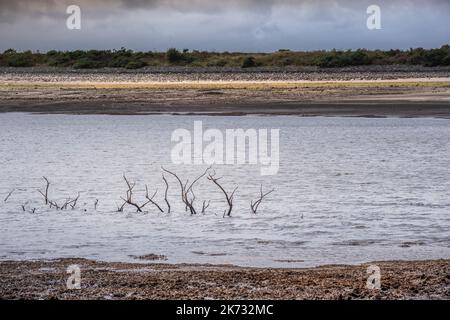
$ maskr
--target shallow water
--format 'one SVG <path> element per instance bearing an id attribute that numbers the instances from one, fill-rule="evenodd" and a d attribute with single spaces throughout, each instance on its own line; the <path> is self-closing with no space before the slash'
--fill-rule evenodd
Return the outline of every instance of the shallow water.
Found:
<path id="1" fill-rule="evenodd" d="M 83 257 L 111 261 L 135 261 L 130 255 L 158 254 L 167 256 L 169 263 L 221 263 L 251 266 L 299 267 L 335 263 L 355 263 L 380 260 L 450 258 L 450 120 L 428 119 L 394 119 L 270 117 L 110 116 L 88 115 L 84 116 L 56 115 L 0 114 L 0 259 L 41 259 L 65 257 Z M 221 181 L 228 190 L 239 184 L 232 218 L 222 218 L 226 205 L 220 191 L 205 178 L 195 187 L 198 207 L 204 199 L 212 202 L 205 215 L 190 216 L 179 202 L 179 185 L 170 177 L 169 197 L 174 210 L 171 214 L 162 214 L 149 205 L 144 213 L 136 213 L 130 206 L 123 212 L 116 212 L 126 191 L 123 173 L 136 182 L 135 195 L 139 203 L 144 201 L 144 187 L 147 183 L 151 192 L 158 188 L 157 201 L 164 208 L 161 164 L 173 170 L 185 179 L 192 179 L 206 167 L 172 165 L 170 156 L 172 131 L 177 128 L 193 129 L 193 120 L 203 120 L 204 127 L 221 129 L 244 128 L 280 128 L 280 170 L 276 176 L 260 176 L 260 166 L 216 166 L 217 175 L 225 176 Z M 37 190 L 46 188 L 42 176 L 51 180 L 50 197 L 59 202 L 80 192 L 80 199 L 75 210 L 58 211 L 47 207 Z M 250 212 L 250 200 L 257 198 L 261 182 L 268 189 L 277 189 L 261 205 L 257 216 Z M 2 201 L 12 189 L 16 189 L 6 201 Z M 93 204 L 97 198 L 99 202 L 96 211 Z"/>

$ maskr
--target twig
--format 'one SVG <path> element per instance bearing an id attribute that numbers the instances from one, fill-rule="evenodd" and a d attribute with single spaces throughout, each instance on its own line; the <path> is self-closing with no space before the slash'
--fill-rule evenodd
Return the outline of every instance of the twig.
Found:
<path id="1" fill-rule="evenodd" d="M 12 194 L 15 190 L 16 189 L 12 189 L 9 193 L 4 200 L 4 202 L 8 202 L 7 201 Z"/>
<path id="2" fill-rule="evenodd" d="M 74 209 L 80 196 L 80 193 L 78 193 L 77 197 L 73 200 L 70 202 L 69 201 L 69 205 L 70 205 L 72 209 Z"/>
<path id="3" fill-rule="evenodd" d="M 204 200 L 203 203 L 202 210 L 202 214 L 205 214 L 206 210 L 210 205 L 210 201 L 209 199 L 206 205 L 206 200 Z"/>
<path id="4" fill-rule="evenodd" d="M 158 208 L 160 212 L 164 213 L 164 211 L 157 203 L 153 201 L 153 199 L 156 195 L 157 193 L 157 189 L 155 192 L 152 196 L 153 197 L 149 197 L 148 189 L 147 185 L 145 185 L 146 191 L 146 199 L 149 201 L 142 206 L 143 208 L 146 204 L 150 203 L 157 207 Z"/>

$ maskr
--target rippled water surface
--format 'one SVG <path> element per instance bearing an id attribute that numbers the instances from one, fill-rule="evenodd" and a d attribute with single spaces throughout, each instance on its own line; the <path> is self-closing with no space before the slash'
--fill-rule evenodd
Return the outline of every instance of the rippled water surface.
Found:
<path id="1" fill-rule="evenodd" d="M 167 256 L 169 263 L 227 263 L 252 266 L 308 266 L 333 263 L 354 263 L 380 260 L 450 258 L 450 121 L 435 119 L 372 119 L 350 118 L 251 117 L 125 116 L 97 116 L 0 114 L 0 259 L 82 257 L 113 261 L 134 261 L 132 255 L 158 254 Z M 205 166 L 182 166 L 170 164 L 171 132 L 177 128 L 193 129 L 193 121 L 201 119 L 206 128 L 280 128 L 280 169 L 278 175 L 262 177 L 258 166 L 216 166 L 217 175 L 225 176 L 221 181 L 228 190 L 239 184 L 232 218 L 222 218 L 226 206 L 222 193 L 209 181 L 203 178 L 195 189 L 197 207 L 205 200 L 212 200 L 205 214 L 190 216 L 179 202 L 179 185 L 170 177 L 169 197 L 173 207 L 172 214 L 162 214 L 149 205 L 144 213 L 137 213 L 131 208 L 116 212 L 126 191 L 123 174 L 136 183 L 134 196 L 143 203 L 146 183 L 151 191 L 159 189 L 155 199 L 164 208 L 164 188 L 160 168 L 163 164 L 185 178 L 192 178 L 203 170 Z M 73 210 L 59 211 L 47 208 L 37 190 L 45 187 L 42 175 L 51 180 L 50 197 L 59 202 L 80 192 L 78 206 Z M 258 196 L 260 183 L 267 189 L 277 189 L 261 205 L 257 216 L 250 212 L 250 201 Z M 7 202 L 2 200 L 14 189 Z M 97 198 L 99 207 L 93 209 Z"/>

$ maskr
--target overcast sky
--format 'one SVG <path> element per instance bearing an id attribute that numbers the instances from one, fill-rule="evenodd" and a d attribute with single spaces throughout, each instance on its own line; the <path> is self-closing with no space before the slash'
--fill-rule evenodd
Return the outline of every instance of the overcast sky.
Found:
<path id="1" fill-rule="evenodd" d="M 170 47 L 223 51 L 273 51 L 283 48 L 295 50 L 338 49 L 359 48 L 380 49 L 420 47 L 437 47 L 450 42 L 450 0 L 275 0 L 57 0 L 0 0 L 0 51 L 10 48 L 21 50 L 27 49 L 45 51 L 52 49 L 66 50 L 79 49 L 111 49 L 125 47 L 136 50 L 165 50 Z M 68 30 L 66 26 L 66 7 L 72 3 L 81 7 L 81 30 Z M 366 23 L 368 16 L 366 9 L 371 3 L 381 6 L 381 30 L 368 30 Z"/>

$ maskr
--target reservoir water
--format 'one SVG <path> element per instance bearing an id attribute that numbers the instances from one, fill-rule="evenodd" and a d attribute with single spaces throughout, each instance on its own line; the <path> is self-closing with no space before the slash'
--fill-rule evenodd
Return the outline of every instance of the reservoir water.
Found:
<path id="1" fill-rule="evenodd" d="M 438 119 L 308 118 L 283 116 L 211 117 L 173 116 L 43 115 L 12 113 L 0 115 L 0 260 L 8 260 L 80 257 L 111 261 L 136 261 L 133 256 L 153 254 L 166 256 L 169 263 L 204 263 L 267 267 L 300 267 L 385 260 L 450 258 L 450 120 Z M 176 180 L 167 175 L 172 213 L 161 213 L 153 206 L 147 205 L 141 214 L 127 205 L 122 213 L 117 211 L 127 190 L 123 174 L 136 184 L 133 195 L 137 203 L 145 202 L 145 184 L 151 193 L 158 189 L 155 200 L 166 212 L 161 166 L 168 168 L 184 179 L 192 179 L 206 168 L 201 165 L 176 165 L 171 162 L 172 133 L 177 127 L 192 130 L 194 120 L 202 120 L 204 127 L 222 130 L 237 128 L 280 129 L 280 165 L 278 175 L 261 176 L 259 165 L 215 165 L 215 169 L 222 185 L 229 191 L 237 186 L 232 216 L 223 218 L 223 212 L 227 207 L 223 193 L 205 177 L 195 187 L 195 205 L 201 210 L 203 200 L 212 202 L 205 213 L 191 216 L 180 201 L 180 188 Z M 46 206 L 38 190 L 45 190 L 44 176 L 50 180 L 49 197 L 59 203 L 80 193 L 76 208 L 62 211 Z M 250 201 L 257 199 L 261 183 L 265 190 L 276 189 L 261 204 L 256 215 L 250 211 Z"/>

